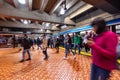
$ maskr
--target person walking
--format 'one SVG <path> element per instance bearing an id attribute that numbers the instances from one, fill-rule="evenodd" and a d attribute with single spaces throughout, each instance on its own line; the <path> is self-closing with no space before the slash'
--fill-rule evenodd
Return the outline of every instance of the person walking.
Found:
<path id="1" fill-rule="evenodd" d="M 80 54 L 80 38 L 76 32 L 74 35 L 74 51 L 75 49 L 73 56 L 74 54 L 74 58 L 76 58 L 76 51 L 78 48 L 78 54 Z"/>
<path id="2" fill-rule="evenodd" d="M 83 42 L 86 53 L 90 50 L 90 49 L 87 43 L 89 36 L 87 31 L 86 34 L 85 34 Z"/>
<path id="3" fill-rule="evenodd" d="M 58 37 L 56 40 L 55 46 L 57 54 L 58 52 L 59 54 L 59 51 L 60 41 Z"/>
<path id="4" fill-rule="evenodd" d="M 30 43 L 29 39 L 28 39 L 26 34 L 24 34 L 24 37 L 22 45 L 23 43 L 23 49 L 22 60 L 19 62 L 24 62 L 25 61 L 25 55 L 27 52 L 28 54 L 28 59 L 26 59 L 27 60 L 31 60 L 30 49 L 31 46 Z"/>
<path id="5" fill-rule="evenodd" d="M 117 56 L 116 49 L 118 43 L 117 36 L 116 34 L 106 29 L 109 28 L 106 25 L 106 23 L 104 19 L 100 17 L 98 18 L 97 18 L 93 21 L 91 25 L 93 26 L 93 28 L 94 32 L 98 35 L 95 37 L 94 38 L 94 39 L 89 38 L 87 43 L 88 45 L 92 50 L 92 60 L 91 75 L 91 79 L 89 80 L 107 80 L 109 78 L 110 74 L 111 71 L 116 68 L 116 60 Z"/>
<path id="6" fill-rule="evenodd" d="M 65 55 L 64 59 L 67 59 L 67 57 L 70 52 L 70 46 L 69 41 L 69 37 L 70 36 L 66 35 L 64 41 L 65 53 Z"/>
<path id="7" fill-rule="evenodd" d="M 37 39 L 37 44 L 38 48 L 37 49 L 39 50 L 41 43 L 41 41 L 39 37 Z"/>
<path id="8" fill-rule="evenodd" d="M 47 42 L 48 42 L 46 38 L 46 35 L 44 33 L 43 37 L 43 41 L 41 45 L 41 48 L 44 55 L 45 55 L 44 60 L 47 60 L 48 59 L 47 48 Z"/>

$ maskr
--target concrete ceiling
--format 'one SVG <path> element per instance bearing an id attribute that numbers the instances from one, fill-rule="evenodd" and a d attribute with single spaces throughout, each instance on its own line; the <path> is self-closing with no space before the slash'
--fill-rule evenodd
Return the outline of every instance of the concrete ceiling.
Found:
<path id="1" fill-rule="evenodd" d="M 24 4 L 20 4 L 18 0 L 0 0 L 0 22 L 3 24 L 0 24 L 0 26 L 9 28 L 18 28 L 33 29 L 42 29 L 43 27 L 42 23 L 44 22 L 45 23 L 50 23 L 55 25 L 57 24 L 64 25 L 66 24 L 68 26 L 76 26 L 73 24 L 68 24 L 64 23 L 64 17 L 59 15 L 59 13 L 56 13 L 56 10 L 61 7 L 63 3 L 65 0 L 24 0 L 27 2 Z M 78 0 L 66 0 L 66 4 L 67 9 L 69 9 L 75 4 L 76 4 L 77 1 L 80 1 Z M 60 26 L 59 28 L 55 27 L 52 26 L 51 28 L 47 28 L 46 30 L 56 31 L 60 30 Z M 24 23 L 20 20 L 28 20 L 31 22 L 28 24 L 22 24 Z M 38 24 L 36 27 L 36 23 Z M 14 30 L 16 29 L 12 29 Z M 47 31 L 49 32 L 51 31 Z"/>
<path id="2" fill-rule="evenodd" d="M 0 22 L 3 24 L 0 24 L 0 26 L 8 28 L 17 28 L 12 30 L 15 30 L 25 28 L 26 32 L 28 28 L 29 29 L 33 29 L 34 30 L 39 29 L 37 32 L 41 29 L 43 29 L 43 23 L 50 23 L 52 26 L 45 29 L 47 33 L 48 32 L 52 31 L 52 32 L 60 30 L 62 28 L 60 28 L 61 26 L 66 24 L 68 26 L 75 26 L 75 24 L 71 23 L 64 23 L 65 17 L 71 16 L 70 17 L 70 19 L 74 21 L 76 23 L 84 19 L 83 18 L 83 17 L 92 12 L 96 10 L 101 9 L 111 14 L 118 14 L 120 13 L 120 9 L 119 0 L 24 0 L 27 2 L 24 4 L 22 4 L 17 1 L 19 0 L 0 0 Z M 67 9 L 65 14 L 63 15 L 61 15 L 59 14 L 61 7 L 66 1 L 66 9 Z M 28 24 L 22 24 L 24 23 L 20 20 L 27 20 L 31 22 Z M 88 4 L 94 5 L 88 9 L 86 9 L 87 6 L 91 6 Z M 80 11 L 81 10 L 83 11 Z M 7 23 L 9 24 L 6 24 Z M 49 30 L 51 31 L 48 31 Z"/>

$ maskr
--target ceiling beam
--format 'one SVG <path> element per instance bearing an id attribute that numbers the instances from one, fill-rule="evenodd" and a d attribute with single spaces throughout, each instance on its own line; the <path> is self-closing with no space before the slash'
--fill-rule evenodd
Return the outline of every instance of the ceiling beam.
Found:
<path id="1" fill-rule="evenodd" d="M 17 0 L 13 0 L 15 7 L 18 8 L 19 6 L 19 4 Z"/>
<path id="2" fill-rule="evenodd" d="M 40 8 L 41 0 L 33 0 L 32 5 L 32 10 L 39 10 Z"/>
<path id="3" fill-rule="evenodd" d="M 44 10 L 48 2 L 48 0 L 41 0 L 40 11 L 40 12 L 44 12 Z"/>
<path id="4" fill-rule="evenodd" d="M 0 17 L 2 20 L 6 21 L 8 20 L 4 17 Z"/>
<path id="5" fill-rule="evenodd" d="M 29 28 L 36 29 L 40 29 L 42 26 L 38 24 L 29 24 L 17 23 L 9 21 L 0 21 L 1 24 L 0 25 L 1 26 L 7 27 L 12 28 L 10 27 L 15 28 Z M 7 24 L 6 25 L 6 23 L 7 23 Z"/>
<path id="6" fill-rule="evenodd" d="M 59 0 L 49 0 L 45 9 L 45 12 L 50 13 L 50 12 L 54 6 L 57 2 Z"/>
<path id="7" fill-rule="evenodd" d="M 79 0 L 73 0 L 65 6 L 67 7 L 65 8 L 69 9 L 73 6 L 75 6 L 73 5 L 77 3 L 81 1 Z"/>
<path id="8" fill-rule="evenodd" d="M 86 4 L 85 2 L 81 1 L 79 2 L 67 11 L 65 15 L 62 16 L 66 17 L 70 15 L 74 12 L 76 11 Z"/>
<path id="9" fill-rule="evenodd" d="M 96 7 L 103 10 L 112 14 L 115 14 L 120 13 L 120 10 L 118 9 L 113 5 L 105 0 L 82 0 L 85 1 L 87 3 L 91 4 Z M 114 0 L 113 1 L 114 3 Z M 119 2 L 118 3 L 119 5 Z"/>
<path id="10" fill-rule="evenodd" d="M 50 12 L 50 14 L 53 14 L 61 4 L 64 0 L 58 0 L 54 7 Z"/>
<path id="11" fill-rule="evenodd" d="M 1 7 L 0 8 L 0 16 L 2 17 L 11 18 L 15 18 L 17 20 L 23 19 L 28 20 L 41 22 L 45 22 L 59 24 L 67 24 L 62 22 L 64 22 L 64 18 L 60 17 L 57 17 L 55 14 L 49 15 L 48 14 L 44 12 L 45 13 L 39 13 L 35 11 L 33 12 L 28 11 L 30 12 L 26 11 L 22 11 L 21 9 L 21 11 L 12 7 L 11 6 L 6 4 L 7 5 L 5 5 Z M 70 23 L 69 25 L 71 25 Z"/>
<path id="12" fill-rule="evenodd" d="M 7 0 L 5 1 L 14 7 L 16 7 L 16 3 L 15 5 L 14 0 Z"/>
<path id="13" fill-rule="evenodd" d="M 27 0 L 27 1 L 29 8 L 30 12 L 32 10 L 32 6 L 33 0 Z"/>

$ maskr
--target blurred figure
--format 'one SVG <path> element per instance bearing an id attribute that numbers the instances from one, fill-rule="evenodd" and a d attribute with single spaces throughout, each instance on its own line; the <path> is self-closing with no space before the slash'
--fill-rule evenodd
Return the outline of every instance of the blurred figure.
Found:
<path id="1" fill-rule="evenodd" d="M 56 39 L 58 38 L 53 37 L 53 46 L 55 49 L 56 45 L 55 47 L 56 43 Z"/>
<path id="2" fill-rule="evenodd" d="M 65 60 L 70 52 L 70 45 L 68 41 L 69 41 L 69 37 L 70 36 L 66 35 L 64 41 L 65 52 L 65 56 L 64 58 Z"/>
<path id="3" fill-rule="evenodd" d="M 50 45 L 50 39 L 49 37 L 47 44 L 48 49 Z"/>
<path id="4" fill-rule="evenodd" d="M 76 56 L 76 51 L 78 48 L 78 54 L 80 54 L 80 38 L 76 32 L 74 35 L 74 51 L 75 49 L 74 54 L 74 59 Z"/>
<path id="5" fill-rule="evenodd" d="M 34 40 L 31 38 L 29 38 L 30 44 L 33 50 L 34 50 Z"/>
<path id="6" fill-rule="evenodd" d="M 50 41 L 50 47 L 53 48 L 54 47 L 53 38 L 51 36 Z"/>
<path id="7" fill-rule="evenodd" d="M 107 30 L 106 23 L 104 20 L 105 19 L 100 18 L 96 18 L 92 23 L 91 26 L 92 24 L 94 32 L 98 35 L 92 40 L 93 39 L 88 39 L 88 44 L 90 48 L 91 46 L 92 50 L 92 64 L 91 75 L 91 79 L 89 80 L 107 80 L 109 77 L 110 72 L 114 69 L 116 68 L 116 60 L 117 56 L 116 52 L 117 42 L 117 36 L 116 34 L 112 32 Z"/>
<path id="8" fill-rule="evenodd" d="M 24 62 L 25 60 L 25 54 L 27 51 L 28 55 L 28 59 L 26 60 L 31 60 L 30 49 L 31 46 L 30 43 L 29 39 L 28 39 L 26 34 L 24 34 L 23 45 L 23 56 L 21 61 L 19 62 Z"/>
<path id="9" fill-rule="evenodd" d="M 7 46 L 10 47 L 12 46 L 12 38 L 10 37 L 7 42 Z"/>
<path id="10" fill-rule="evenodd" d="M 37 49 L 39 50 L 41 42 L 40 38 L 38 36 L 37 40 L 37 44 L 38 48 Z"/>
<path id="11" fill-rule="evenodd" d="M 86 53 L 90 50 L 87 43 L 89 35 L 88 36 L 88 32 L 85 33 L 87 34 L 85 34 L 83 42 Z"/>
<path id="12" fill-rule="evenodd" d="M 47 60 L 48 59 L 47 48 L 47 42 L 48 42 L 46 38 L 46 35 L 44 33 L 43 37 L 43 41 L 41 45 L 41 50 L 42 48 L 43 53 L 45 56 L 44 60 Z"/>
<path id="13" fill-rule="evenodd" d="M 56 52 L 59 53 L 59 49 L 60 41 L 58 37 L 55 44 Z"/>
<path id="14" fill-rule="evenodd" d="M 120 36 L 118 36 L 118 40 L 117 51 L 117 59 L 120 59 Z"/>
<path id="15" fill-rule="evenodd" d="M 117 61 L 116 66 L 117 64 L 117 69 L 120 70 L 120 65 L 118 59 L 120 59 L 120 35 L 118 35 L 118 39 L 117 52 Z"/>

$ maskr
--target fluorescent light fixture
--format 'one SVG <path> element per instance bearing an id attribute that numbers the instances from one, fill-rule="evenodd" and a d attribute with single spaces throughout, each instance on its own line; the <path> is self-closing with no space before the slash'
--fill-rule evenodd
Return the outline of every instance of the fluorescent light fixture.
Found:
<path id="1" fill-rule="evenodd" d="M 72 14 L 71 13 L 70 18 L 72 18 L 80 14 L 89 9 L 93 7 L 94 6 L 88 4 L 82 7 Z"/>
<path id="2" fill-rule="evenodd" d="M 51 23 L 46 23 L 47 28 L 50 24 Z"/>
<path id="3" fill-rule="evenodd" d="M 29 22 L 30 21 L 26 20 L 21 19 L 21 22 L 25 24 L 28 24 Z"/>
<path id="4" fill-rule="evenodd" d="M 31 22 L 31 20 L 28 20 L 29 25 Z"/>
<path id="5" fill-rule="evenodd" d="M 61 15 L 65 14 L 65 9 L 63 8 L 61 8 L 60 13 Z"/>
<path id="6" fill-rule="evenodd" d="M 25 24 L 30 24 L 31 22 L 31 20 L 25 20 L 21 19 L 20 21 Z"/>
<path id="7" fill-rule="evenodd" d="M 39 30 L 42 32 L 43 32 L 43 29 Z"/>
<path id="8" fill-rule="evenodd" d="M 26 4 L 26 0 L 19 0 L 17 1 L 21 4 Z"/>
<path id="9" fill-rule="evenodd" d="M 62 29 L 67 27 L 68 26 L 64 25 L 61 27 Z"/>
<path id="10" fill-rule="evenodd" d="M 53 33 L 49 30 L 47 30 L 46 33 Z"/>

